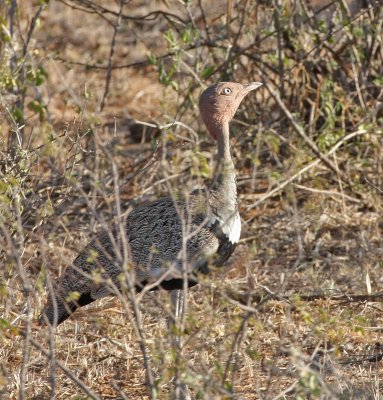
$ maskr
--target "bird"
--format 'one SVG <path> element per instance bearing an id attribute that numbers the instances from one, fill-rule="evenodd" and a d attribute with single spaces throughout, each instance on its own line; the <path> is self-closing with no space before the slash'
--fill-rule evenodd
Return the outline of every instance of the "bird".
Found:
<path id="1" fill-rule="evenodd" d="M 183 289 L 186 271 L 188 288 L 198 284 L 199 274 L 208 274 L 211 266 L 222 266 L 232 254 L 240 238 L 241 224 L 237 200 L 236 176 L 230 146 L 229 124 L 245 96 L 262 85 L 259 81 L 243 84 L 235 82 L 219 82 L 204 90 L 199 99 L 199 111 L 207 130 L 215 141 L 217 146 L 217 160 L 212 181 L 205 187 L 194 190 L 186 196 L 170 196 L 161 198 L 139 206 L 133 209 L 122 222 L 98 233 L 92 241 L 88 243 L 70 265 L 64 270 L 63 274 L 49 285 L 46 304 L 39 317 L 39 324 L 57 326 L 71 316 L 77 309 L 105 296 L 114 295 L 125 288 L 132 288 L 138 293 L 148 286 L 153 290 L 161 288 L 168 290 Z"/>

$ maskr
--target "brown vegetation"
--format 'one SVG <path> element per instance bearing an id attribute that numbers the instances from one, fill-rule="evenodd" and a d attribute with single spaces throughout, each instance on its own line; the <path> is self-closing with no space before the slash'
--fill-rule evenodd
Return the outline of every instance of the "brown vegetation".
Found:
<path id="1" fill-rule="evenodd" d="M 383 11 L 380 1 L 260 1 L 115 1 L 62 0 L 58 1 L 0 0 L 0 111 L 0 301 L 0 396 L 5 399 L 172 398 L 174 375 L 186 383 L 195 399 L 379 399 L 383 390 L 380 367 L 383 356 L 382 317 L 383 107 Z M 192 189 L 211 176 L 215 149 L 198 116 L 196 101 L 205 85 L 222 80 L 265 82 L 265 87 L 245 100 L 232 127 L 232 147 L 238 173 L 239 198 L 243 229 L 241 242 L 229 263 L 189 291 L 187 315 L 181 330 L 175 332 L 166 325 L 171 306 L 168 293 L 156 292 L 136 297 L 141 316 L 133 316 L 131 302 L 108 298 L 80 310 L 53 333 L 34 325 L 46 297 L 45 285 L 61 273 L 94 232 L 116 220 L 118 203 L 126 213 L 135 205 L 168 194 L 169 190 Z M 149 390 L 145 384 L 149 366 L 145 366 L 136 328 L 141 328 L 150 357 L 150 371 L 156 384 Z M 174 348 L 174 336 L 182 337 L 182 348 Z"/>

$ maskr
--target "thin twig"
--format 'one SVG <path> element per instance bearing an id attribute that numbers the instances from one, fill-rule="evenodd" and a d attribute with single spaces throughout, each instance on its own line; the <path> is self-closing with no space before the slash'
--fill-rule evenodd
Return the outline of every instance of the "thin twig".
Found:
<path id="1" fill-rule="evenodd" d="M 368 180 L 367 177 L 364 176 L 363 178 L 366 183 L 370 186 L 376 190 L 381 193 L 383 193 L 383 189 L 378 187 Z"/>
<path id="2" fill-rule="evenodd" d="M 36 26 L 37 21 L 40 16 L 41 13 L 46 7 L 48 3 L 43 2 L 40 6 L 35 14 L 32 19 L 30 24 L 26 40 L 25 41 L 23 48 L 23 57 L 25 57 L 27 53 L 29 44 L 34 30 Z"/>
<path id="3" fill-rule="evenodd" d="M 105 88 L 102 99 L 100 107 L 100 112 L 103 111 L 107 95 L 108 95 L 109 89 L 112 73 L 112 67 L 115 45 L 116 39 L 118 31 L 120 26 L 122 13 L 124 4 L 124 0 L 120 0 L 120 5 L 119 12 L 117 20 L 117 22 L 113 27 L 113 33 L 108 62 L 107 76 L 106 77 Z"/>
<path id="4" fill-rule="evenodd" d="M 325 195 L 334 196 L 339 196 L 343 197 L 348 200 L 355 203 L 359 203 L 363 202 L 361 200 L 354 197 L 352 197 L 343 193 L 335 192 L 337 191 L 325 190 L 317 189 L 305 186 L 295 183 L 293 185 L 298 188 L 302 190 L 308 191 L 313 193 L 317 193 Z"/>
<path id="5" fill-rule="evenodd" d="M 319 159 L 331 170 L 336 174 L 338 174 L 349 186 L 353 186 L 352 185 L 347 176 L 345 176 L 329 158 L 320 151 L 315 143 L 312 139 L 307 136 L 304 130 L 301 125 L 299 125 L 277 92 L 265 81 L 264 85 L 272 96 L 276 101 L 281 109 L 292 125 L 294 129 L 310 148 Z"/>
<path id="6" fill-rule="evenodd" d="M 253 52 L 254 47 L 258 48 L 262 42 L 278 33 L 275 29 L 244 48 L 236 47 L 232 53 L 232 62 L 235 62 L 243 55 L 254 61 L 261 61 L 261 58 Z M 284 71 L 284 76 L 287 76 L 296 68 L 313 52 L 318 49 L 321 45 L 362 15 L 367 11 L 363 10 L 339 28 L 327 34 L 321 41 L 303 55 L 299 59 L 292 67 Z M 227 49 L 227 44 L 218 44 L 217 41 L 211 41 L 207 32 L 207 40 L 198 39 L 195 43 L 185 47 L 183 51 L 196 50 L 205 47 L 215 49 Z M 108 69 L 108 65 L 102 65 L 92 64 L 65 59 L 59 56 L 55 56 L 54 59 L 63 62 L 73 65 L 85 66 L 88 69 Z M 111 69 L 117 69 L 134 68 L 149 64 L 149 60 L 145 59 L 140 61 L 126 64 L 114 65 Z M 122 18 L 136 20 L 145 20 L 150 21 L 149 16 L 158 15 L 177 17 L 170 13 L 165 13 L 158 11 L 146 15 L 142 17 L 134 17 L 122 15 Z M 214 75 L 226 66 L 226 59 L 222 64 L 218 65 L 209 75 Z M 170 51 L 158 57 L 158 59 L 162 59 L 174 56 L 177 51 Z M 278 70 L 271 65 L 272 64 L 263 64 L 278 74 Z M 59 0 L 63 3 L 74 8 L 64 0 Z M 118 13 L 108 10 L 105 12 L 112 13 L 117 16 Z M 314 18 L 316 14 L 320 13 L 320 10 L 308 19 Z M 90 12 L 86 9 L 79 9 L 83 12 Z M 216 58 L 213 52 L 212 57 Z M 182 24 L 187 24 L 183 20 Z M 113 25 L 108 19 L 109 24 Z M 105 18 L 103 14 L 100 15 Z"/>
<path id="7" fill-rule="evenodd" d="M 92 0 L 58 0 L 74 9 L 76 9 L 92 14 L 96 14 L 104 18 L 105 18 L 105 15 L 119 16 L 119 13 L 98 4 Z M 180 16 L 170 12 L 166 12 L 161 10 L 157 10 L 141 16 L 136 16 L 121 14 L 121 18 L 128 20 L 135 21 L 151 21 L 155 20 L 160 16 L 161 16 L 167 19 L 172 19 L 182 24 L 182 25 L 186 25 L 187 21 L 183 20 Z M 77 2 L 82 8 L 74 6 Z"/>

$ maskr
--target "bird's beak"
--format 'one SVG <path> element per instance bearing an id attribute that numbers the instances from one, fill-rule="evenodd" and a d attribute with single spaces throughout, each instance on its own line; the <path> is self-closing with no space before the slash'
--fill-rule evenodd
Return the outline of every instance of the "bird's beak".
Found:
<path id="1" fill-rule="evenodd" d="M 246 92 L 247 93 L 258 88 L 264 84 L 260 82 L 252 82 L 250 83 L 242 85 L 244 86 L 245 93 Z"/>

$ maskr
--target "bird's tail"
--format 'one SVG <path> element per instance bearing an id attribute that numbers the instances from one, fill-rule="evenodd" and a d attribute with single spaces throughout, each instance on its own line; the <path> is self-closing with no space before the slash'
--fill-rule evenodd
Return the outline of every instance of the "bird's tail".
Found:
<path id="1" fill-rule="evenodd" d="M 78 308 L 89 304 L 95 300 L 91 296 L 91 292 L 87 293 L 82 293 L 78 299 L 68 301 L 61 296 L 56 293 L 51 293 L 49 296 L 48 302 L 41 314 L 38 321 L 40 325 L 48 325 L 57 326 L 63 322 Z"/>

